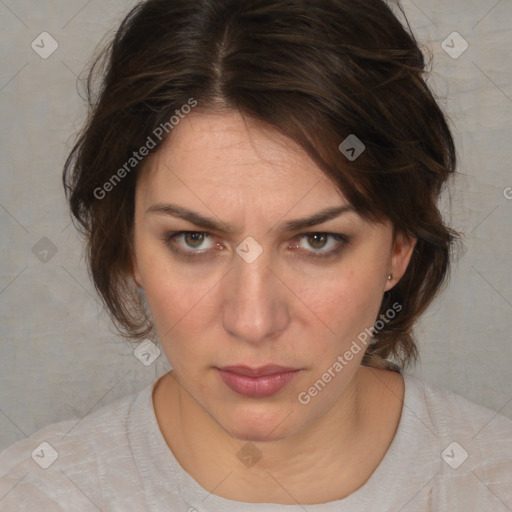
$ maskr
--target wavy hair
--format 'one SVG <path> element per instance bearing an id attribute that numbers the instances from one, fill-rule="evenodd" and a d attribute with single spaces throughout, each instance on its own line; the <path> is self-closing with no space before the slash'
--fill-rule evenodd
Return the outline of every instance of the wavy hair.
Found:
<path id="1" fill-rule="evenodd" d="M 364 356 L 363 365 L 396 369 L 393 359 L 403 366 L 416 359 L 418 353 L 411 328 L 443 286 L 449 269 L 451 246 L 458 234 L 445 225 L 437 205 L 443 187 L 456 168 L 456 151 L 447 121 L 426 81 L 426 60 L 407 22 L 403 24 L 384 0 L 150 0 L 137 4 L 124 19 L 113 37 L 94 59 L 87 77 L 88 117 L 64 165 L 63 181 L 75 224 L 85 237 L 89 270 L 94 283 L 121 335 L 137 340 L 153 332 L 152 322 L 131 276 L 135 186 L 144 162 L 140 162 L 109 191 L 107 199 L 98 199 L 98 190 L 126 163 L 156 129 L 167 121 L 193 97 L 201 110 L 231 109 L 271 126 L 299 144 L 365 219 L 378 222 L 388 218 L 397 231 L 417 239 L 409 267 L 400 281 L 384 295 L 380 314 L 397 302 L 403 309 L 375 335 Z M 365 151 L 355 160 L 348 159 L 338 147 L 352 133 L 365 144 Z M 150 151 L 154 152 L 173 134 L 170 130 Z"/>

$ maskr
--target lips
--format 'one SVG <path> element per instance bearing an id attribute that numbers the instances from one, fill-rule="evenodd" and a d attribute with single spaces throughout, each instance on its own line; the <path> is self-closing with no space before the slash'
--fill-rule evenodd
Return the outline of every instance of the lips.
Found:
<path id="1" fill-rule="evenodd" d="M 293 368 L 276 365 L 268 365 L 257 368 L 252 368 L 245 366 L 229 366 L 218 368 L 223 371 L 227 371 L 241 375 L 252 377 L 257 377 L 286 373 L 299 370 L 297 368 Z"/>
<path id="2" fill-rule="evenodd" d="M 253 398 L 258 398 L 267 397 L 275 394 L 282 389 L 289 383 L 299 374 L 300 370 L 292 368 L 275 365 L 269 365 L 257 368 L 252 368 L 244 366 L 229 366 L 217 369 L 221 379 L 231 390 L 240 395 Z"/>

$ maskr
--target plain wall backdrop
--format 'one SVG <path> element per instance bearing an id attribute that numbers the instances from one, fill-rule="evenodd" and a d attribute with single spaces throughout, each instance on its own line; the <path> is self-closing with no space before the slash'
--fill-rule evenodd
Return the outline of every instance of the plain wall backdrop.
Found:
<path id="1" fill-rule="evenodd" d="M 76 81 L 102 39 L 113 32 L 134 2 L 115 0 L 0 0 L 0 35 L 2 50 L 0 73 L 0 247 L 0 450 L 51 423 L 84 415 L 120 397 L 136 392 L 170 369 L 163 353 L 148 367 L 132 354 L 135 347 L 118 336 L 104 313 L 87 274 L 81 242 L 70 220 L 61 183 L 62 166 L 76 134 L 85 118 L 86 108 L 78 93 Z M 466 234 L 448 288 L 423 317 L 416 330 L 422 361 L 411 372 L 512 418 L 512 278 L 510 253 L 512 237 L 512 176 L 510 170 L 512 135 L 512 73 L 510 61 L 512 2 L 504 0 L 404 0 L 403 5 L 416 37 L 434 57 L 429 81 L 451 121 L 459 153 L 459 174 L 442 207 L 454 227 Z"/>

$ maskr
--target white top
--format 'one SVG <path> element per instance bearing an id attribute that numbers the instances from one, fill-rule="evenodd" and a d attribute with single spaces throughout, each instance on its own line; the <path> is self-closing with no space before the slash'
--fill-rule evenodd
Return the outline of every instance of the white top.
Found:
<path id="1" fill-rule="evenodd" d="M 366 511 L 419 512 L 427 511 L 452 512 L 485 511 L 512 512 L 512 420 L 477 405 L 451 392 L 428 385 L 411 375 L 405 374 L 405 397 L 398 429 L 387 453 L 368 481 L 364 485 L 344 499 L 317 505 L 278 505 L 267 503 L 245 503 L 222 498 L 205 490 L 180 466 L 163 438 L 156 419 L 152 398 L 154 383 L 136 394 L 118 400 L 79 420 L 69 420 L 49 425 L 0 453 L 0 511 L 5 512 L 165 512 L 255 512 L 285 511 L 292 512 L 361 512 Z"/>

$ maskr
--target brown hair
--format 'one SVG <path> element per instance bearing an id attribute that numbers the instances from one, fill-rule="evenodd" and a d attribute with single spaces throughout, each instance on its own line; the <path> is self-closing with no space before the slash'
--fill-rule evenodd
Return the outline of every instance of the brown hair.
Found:
<path id="1" fill-rule="evenodd" d="M 90 115 L 65 163 L 63 178 L 72 213 L 87 241 L 87 255 L 91 276 L 117 328 L 125 336 L 139 340 L 152 332 L 152 326 L 140 294 L 130 277 L 135 186 L 144 161 L 127 168 L 126 164 L 154 132 L 194 98 L 200 110 L 233 109 L 250 118 L 270 125 L 298 143 L 342 192 L 364 218 L 377 222 L 389 218 L 397 231 L 418 239 L 408 269 L 400 281 L 384 295 L 380 313 L 384 313 L 394 304 L 399 304 L 402 311 L 375 333 L 374 340 L 368 347 L 362 364 L 390 368 L 385 359 L 396 358 L 403 366 L 418 356 L 411 327 L 439 291 L 448 273 L 451 245 L 457 234 L 445 226 L 436 203 L 447 179 L 456 169 L 456 153 L 448 124 L 425 80 L 425 59 L 410 29 L 406 29 L 383 0 L 151 0 L 138 4 L 125 18 L 115 35 L 93 63 L 86 81 Z M 365 145 L 365 151 L 356 159 L 349 158 L 337 147 L 352 133 Z M 155 152 L 173 132 L 168 128 L 151 151 Z M 96 93 L 93 83 L 98 76 L 101 81 Z"/>

